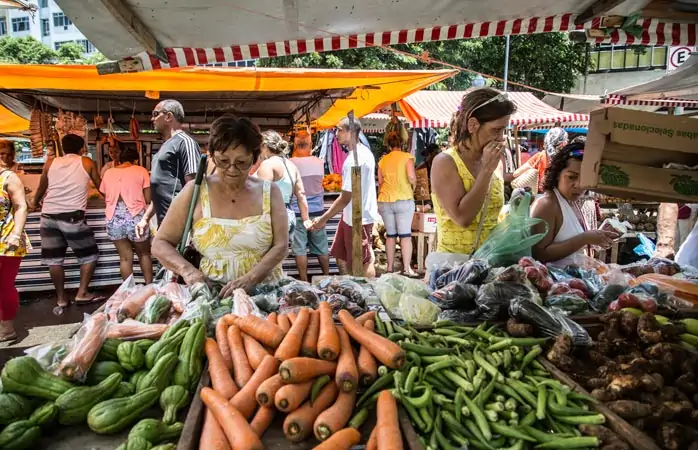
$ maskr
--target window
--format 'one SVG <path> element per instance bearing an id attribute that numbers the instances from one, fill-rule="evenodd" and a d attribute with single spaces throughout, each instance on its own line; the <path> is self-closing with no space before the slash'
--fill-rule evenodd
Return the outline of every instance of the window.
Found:
<path id="1" fill-rule="evenodd" d="M 76 40 L 75 42 L 81 46 L 83 47 L 83 52 L 86 53 L 94 53 L 96 50 L 95 46 L 92 43 L 85 39 L 80 39 L 82 40 Z"/>
<path id="2" fill-rule="evenodd" d="M 71 25 L 72 25 L 72 21 L 68 18 L 62 13 L 53 13 L 53 23 L 54 27 L 62 27 L 66 28 Z"/>
<path id="3" fill-rule="evenodd" d="M 39 7 L 42 8 L 47 8 L 48 6 L 48 0 L 39 0 Z"/>
<path id="4" fill-rule="evenodd" d="M 6 35 L 7 33 L 7 22 L 5 17 L 1 17 L 3 18 L 0 18 L 0 36 Z"/>
<path id="5" fill-rule="evenodd" d="M 19 32 L 28 31 L 30 30 L 29 17 L 21 17 L 19 18 L 13 18 L 12 21 L 12 31 L 15 32 Z"/>
<path id="6" fill-rule="evenodd" d="M 589 56 L 589 73 L 634 71 L 666 68 L 667 47 L 635 46 L 626 46 L 600 45 L 591 49 Z"/>
<path id="7" fill-rule="evenodd" d="M 50 28 L 49 19 L 41 19 L 41 24 L 42 36 L 49 36 L 50 32 Z"/>

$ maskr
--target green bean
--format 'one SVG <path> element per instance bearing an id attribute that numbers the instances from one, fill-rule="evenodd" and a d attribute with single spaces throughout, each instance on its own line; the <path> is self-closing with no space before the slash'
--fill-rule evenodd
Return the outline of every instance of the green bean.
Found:
<path id="1" fill-rule="evenodd" d="M 425 364 L 431 364 L 443 361 L 451 360 L 453 357 L 450 355 L 442 355 L 440 356 L 421 356 L 421 362 Z M 413 353 L 415 352 L 410 352 Z"/>
<path id="2" fill-rule="evenodd" d="M 446 336 L 442 338 L 444 342 L 460 345 L 467 347 L 473 347 L 473 342 L 469 340 L 454 336 Z"/>
<path id="3" fill-rule="evenodd" d="M 400 333 L 393 333 L 388 336 L 388 338 L 389 340 L 395 342 L 399 342 L 407 338 L 406 337 L 406 336 Z"/>
<path id="4" fill-rule="evenodd" d="M 385 322 L 386 332 L 387 336 L 389 336 L 393 334 L 394 333 L 394 329 L 391 320 L 389 320 Z"/>
<path id="5" fill-rule="evenodd" d="M 549 375 L 549 373 L 547 370 L 539 361 L 535 360 L 534 359 L 531 363 L 531 366 L 536 370 L 538 370 L 545 373 L 544 377 L 546 375 L 550 376 Z"/>
<path id="6" fill-rule="evenodd" d="M 521 370 L 525 369 L 527 365 L 534 361 L 537 356 L 541 354 L 543 350 L 541 346 L 540 345 L 536 345 L 526 354 L 519 369 Z"/>
<path id="7" fill-rule="evenodd" d="M 459 327 L 459 324 L 449 320 L 439 320 L 434 322 L 433 323 L 432 325 L 434 329 L 440 328 L 455 327 Z"/>
<path id="8" fill-rule="evenodd" d="M 490 424 L 493 431 L 503 436 L 523 440 L 530 442 L 536 442 L 536 440 L 527 434 L 521 431 L 505 426 L 495 423 Z"/>
<path id="9" fill-rule="evenodd" d="M 556 403 L 560 405 L 561 406 L 567 406 L 567 396 L 565 392 L 561 389 L 557 389 L 553 388 L 554 396 L 555 394 Z"/>
<path id="10" fill-rule="evenodd" d="M 381 336 L 386 337 L 387 333 L 386 328 L 382 320 L 380 319 L 378 314 L 376 314 L 375 321 L 375 323 L 376 329 Z"/>
<path id="11" fill-rule="evenodd" d="M 394 332 L 403 334 L 407 336 L 411 335 L 411 331 L 398 325 L 394 323 L 392 324 L 394 331 Z"/>
<path id="12" fill-rule="evenodd" d="M 536 416 L 538 420 L 542 420 L 545 418 L 546 414 L 547 394 L 547 390 L 545 386 L 539 386 L 538 389 L 537 401 Z"/>
<path id="13" fill-rule="evenodd" d="M 429 356 L 434 356 L 447 355 L 453 353 L 454 350 L 450 348 L 440 349 L 423 345 L 416 344 L 404 342 L 400 344 L 404 350 L 408 351 L 412 351 L 420 355 Z"/>
<path id="14" fill-rule="evenodd" d="M 504 382 L 504 378 L 502 374 L 492 365 L 483 358 L 477 350 L 473 354 L 473 358 L 476 364 L 477 364 L 481 367 L 499 382 Z"/>
<path id="15" fill-rule="evenodd" d="M 578 416 L 593 415 L 597 413 L 578 408 L 574 408 L 560 405 L 556 402 L 554 397 L 550 396 L 547 400 L 547 404 L 548 408 L 553 415 L 557 417 L 564 416 Z"/>
<path id="16" fill-rule="evenodd" d="M 599 447 L 600 443 L 599 439 L 597 437 L 589 436 L 583 437 L 575 437 L 558 439 L 540 444 L 535 448 L 540 449 L 575 449 L 593 447 Z"/>
<path id="17" fill-rule="evenodd" d="M 484 413 L 466 394 L 463 394 L 463 399 L 466 405 L 470 411 L 478 427 L 482 433 L 482 435 L 485 439 L 482 441 L 486 442 L 492 439 L 492 433 Z"/>
<path id="18" fill-rule="evenodd" d="M 533 374 L 533 375 L 543 377 L 543 376 L 547 376 L 550 374 L 546 371 L 537 369 L 530 372 Z M 537 361 L 535 361 L 530 365 L 532 365 L 535 363 L 537 363 Z"/>
<path id="19" fill-rule="evenodd" d="M 394 376 L 390 373 L 381 376 L 369 387 L 366 390 L 362 395 L 357 402 L 357 408 L 361 408 L 364 402 L 372 396 L 376 392 L 385 388 L 392 382 L 394 382 Z"/>
<path id="20" fill-rule="evenodd" d="M 328 374 L 323 376 L 319 377 L 313 382 L 311 389 L 310 400 L 310 405 L 312 405 L 317 397 L 320 391 L 325 385 L 329 383 L 331 379 Z"/>
<path id="21" fill-rule="evenodd" d="M 513 345 L 513 340 L 510 338 L 506 339 L 504 339 L 490 345 L 486 350 L 490 352 L 494 352 L 505 349 Z"/>
<path id="22" fill-rule="evenodd" d="M 419 375 L 420 369 L 419 367 L 411 367 L 405 381 L 404 391 L 407 395 L 411 395 L 414 385 L 415 381 Z"/>
<path id="23" fill-rule="evenodd" d="M 442 336 L 452 336 L 464 334 L 456 330 L 448 328 L 436 328 L 438 329 L 434 329 L 432 333 Z"/>

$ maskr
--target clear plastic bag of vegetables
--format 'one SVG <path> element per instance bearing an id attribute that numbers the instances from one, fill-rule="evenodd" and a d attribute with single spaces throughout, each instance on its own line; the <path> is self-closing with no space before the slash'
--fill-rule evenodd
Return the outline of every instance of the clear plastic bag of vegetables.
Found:
<path id="1" fill-rule="evenodd" d="M 248 315 L 253 315 L 264 318 L 266 316 L 257 306 L 253 300 L 244 289 L 235 289 L 233 292 L 232 313 L 240 317 L 244 317 Z"/>
<path id="2" fill-rule="evenodd" d="M 514 299 L 525 299 L 534 302 L 539 300 L 538 294 L 525 284 L 521 283 L 496 281 L 480 286 L 475 302 L 480 313 L 479 320 L 492 320 L 499 319 L 503 320 L 507 318 L 510 304 Z"/>
<path id="3" fill-rule="evenodd" d="M 75 381 L 84 382 L 90 369 L 98 354 L 106 338 L 109 324 L 108 319 L 105 313 L 94 313 L 92 316 L 84 314 L 84 320 L 82 325 L 76 334 L 72 337 L 68 348 L 68 352 L 55 367 L 53 373 L 66 379 Z"/>
<path id="4" fill-rule="evenodd" d="M 333 316 L 336 320 L 338 314 L 340 310 L 344 309 L 350 312 L 352 316 L 357 317 L 367 311 L 348 297 L 341 294 L 335 293 L 327 296 L 326 300 L 330 306 L 333 312 Z"/>
<path id="5" fill-rule="evenodd" d="M 25 354 L 35 359 L 40 365 L 44 369 L 50 372 L 53 372 L 60 362 L 66 357 L 70 350 L 71 346 L 71 339 L 64 339 L 59 341 L 38 345 L 24 350 Z"/>
<path id="6" fill-rule="evenodd" d="M 473 258 L 486 260 L 492 267 L 499 267 L 508 266 L 517 262 L 523 257 L 530 256 L 532 247 L 540 241 L 547 233 L 547 228 L 541 233 L 533 234 L 531 230 L 535 226 L 546 222 L 541 219 L 530 218 L 529 209 L 532 198 L 531 193 L 521 190 L 516 190 L 509 201 L 509 214 L 493 228 L 488 237 L 478 250 L 474 253 Z"/>
<path id="7" fill-rule="evenodd" d="M 441 311 L 441 309 L 430 301 L 425 298 L 411 294 L 405 294 L 400 297 L 399 305 L 400 315 L 405 322 L 415 325 L 429 325 L 435 321 Z"/>
<path id="8" fill-rule="evenodd" d="M 301 281 L 295 281 L 284 286 L 280 291 L 281 296 L 279 302 L 279 312 L 283 313 L 290 309 L 303 306 L 309 307 L 315 309 L 321 301 L 325 300 L 325 293 L 321 290 L 309 283 Z"/>
<path id="9" fill-rule="evenodd" d="M 577 295 L 566 293 L 549 296 L 544 300 L 544 306 L 549 308 L 558 310 L 566 315 L 574 315 L 588 312 L 590 309 L 588 302 Z"/>
<path id="10" fill-rule="evenodd" d="M 338 277 L 334 276 L 323 279 L 317 287 L 328 295 L 335 294 L 339 294 L 347 298 L 352 302 L 361 306 L 365 305 L 364 291 L 361 286 L 357 282 L 345 277 Z"/>
<path id="11" fill-rule="evenodd" d="M 168 297 L 158 293 L 158 294 L 151 296 L 146 302 L 142 310 L 136 318 L 138 321 L 149 324 L 160 323 L 164 323 L 166 320 L 170 311 L 172 304 Z"/>
<path id="12" fill-rule="evenodd" d="M 381 276 L 374 284 L 375 290 L 384 308 L 394 317 L 400 317 L 400 299 L 403 294 L 412 295 L 426 299 L 433 290 L 423 282 L 399 275 L 389 273 Z"/>
<path id="13" fill-rule="evenodd" d="M 478 309 L 470 310 L 463 310 L 451 309 L 449 310 L 442 310 L 438 315 L 437 320 L 448 320 L 459 324 L 479 322 L 480 313 Z"/>
<path id="14" fill-rule="evenodd" d="M 186 306 L 192 299 L 191 293 L 190 292 L 185 285 L 182 285 L 175 282 L 167 282 L 158 287 L 158 293 L 164 296 L 171 301 L 172 309 L 177 313 L 182 314 Z"/>
<path id="15" fill-rule="evenodd" d="M 478 292 L 478 288 L 476 285 L 464 283 L 457 281 L 453 281 L 444 287 L 433 292 L 427 298 L 442 309 L 477 310 L 477 305 L 475 302 Z"/>
<path id="16" fill-rule="evenodd" d="M 440 274 L 430 286 L 436 289 L 440 289 L 451 283 L 456 281 L 462 283 L 480 285 L 487 277 L 490 267 L 485 260 L 474 259 L 459 265 L 457 265 L 445 272 Z M 430 281 L 434 279 L 434 274 L 438 274 L 442 271 L 438 270 L 433 272 Z"/>
<path id="17" fill-rule="evenodd" d="M 252 299 L 258 308 L 267 313 L 277 312 L 279 309 L 279 302 L 277 294 L 274 292 L 269 293 L 264 293 L 253 296 Z"/>
<path id="18" fill-rule="evenodd" d="M 578 324 L 561 313 L 549 309 L 541 306 L 529 300 L 522 298 L 517 298 L 512 301 L 509 307 L 509 315 L 513 318 L 520 322 L 531 324 L 536 328 L 537 334 L 548 337 L 556 337 L 561 334 L 566 334 L 570 335 L 575 346 L 590 346 L 593 342 L 587 331 Z"/>

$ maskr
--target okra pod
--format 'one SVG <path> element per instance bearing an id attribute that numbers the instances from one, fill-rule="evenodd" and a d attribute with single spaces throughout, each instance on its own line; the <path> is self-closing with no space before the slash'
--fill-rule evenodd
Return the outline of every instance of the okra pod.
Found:
<path id="1" fill-rule="evenodd" d="M 420 396 L 416 398 L 405 395 L 401 395 L 401 399 L 403 403 L 408 403 L 415 408 L 418 409 L 426 407 L 429 403 L 431 399 L 432 393 L 432 388 L 428 385 L 420 385 L 415 388 L 416 393 L 419 389 L 424 391 Z"/>
<path id="2" fill-rule="evenodd" d="M 378 314 L 376 314 L 375 321 L 375 325 L 376 329 L 381 336 L 386 337 L 387 335 L 386 328 L 383 321 L 380 319 Z"/>
<path id="3" fill-rule="evenodd" d="M 513 356 L 509 349 L 506 349 L 502 351 L 503 363 L 504 368 L 507 369 L 511 366 Z"/>
<path id="4" fill-rule="evenodd" d="M 475 350 L 473 354 L 473 358 L 476 364 L 483 368 L 487 372 L 499 382 L 502 383 L 504 382 L 504 377 L 496 368 L 483 358 L 481 354 L 476 350 Z"/>
<path id="5" fill-rule="evenodd" d="M 401 403 L 403 407 L 406 411 L 408 415 L 417 428 L 422 432 L 427 432 L 425 423 L 420 416 L 419 411 L 411 405 L 405 403 Z"/>
<path id="6" fill-rule="evenodd" d="M 534 361 L 537 356 L 541 354 L 543 350 L 541 346 L 540 345 L 536 345 L 527 353 L 523 359 L 523 360 L 519 369 L 523 371 L 532 361 Z"/>
<path id="7" fill-rule="evenodd" d="M 420 369 L 419 367 L 411 367 L 406 378 L 405 382 L 404 391 L 407 395 L 411 395 L 414 385 L 415 381 L 419 375 Z"/>
<path id="8" fill-rule="evenodd" d="M 471 359 L 466 359 L 464 362 L 465 368 L 468 375 L 468 379 L 473 380 L 477 370 L 475 362 L 470 358 Z"/>
<path id="9" fill-rule="evenodd" d="M 536 442 L 536 439 L 523 432 L 513 428 L 495 423 L 490 424 L 493 431 L 503 436 L 523 440 L 530 442 Z"/>
<path id="10" fill-rule="evenodd" d="M 444 348 L 440 349 L 429 346 L 405 342 L 403 342 L 399 345 L 405 350 L 408 351 L 412 351 L 420 355 L 427 356 L 436 356 L 452 354 L 454 350 L 450 348 Z"/>
<path id="11" fill-rule="evenodd" d="M 538 407 L 537 406 L 537 400 L 535 396 L 530 392 L 528 386 L 516 380 L 510 379 L 506 379 L 507 384 L 512 388 L 530 405 L 534 408 Z"/>
<path id="12" fill-rule="evenodd" d="M 441 411 L 441 415 L 443 420 L 447 427 L 465 436 L 470 435 L 470 433 L 461 423 L 461 421 L 457 420 L 454 415 L 446 411 Z"/>
<path id="13" fill-rule="evenodd" d="M 547 391 L 546 386 L 539 386 L 538 388 L 537 401 L 536 416 L 538 420 L 542 420 L 546 417 L 547 395 Z"/>
<path id="14" fill-rule="evenodd" d="M 421 362 L 427 364 L 433 364 L 438 362 L 447 361 L 452 359 L 452 356 L 448 355 L 442 355 L 440 356 L 421 356 L 420 359 Z M 409 352 L 412 353 L 416 355 L 417 354 L 413 352 Z"/>
<path id="15" fill-rule="evenodd" d="M 462 414 L 463 400 L 464 389 L 460 388 L 456 391 L 455 402 L 455 416 L 456 420 L 460 422 Z"/>
<path id="16" fill-rule="evenodd" d="M 357 402 L 357 408 L 361 408 L 365 401 L 369 399 L 373 394 L 385 388 L 390 384 L 394 382 L 393 376 L 390 372 L 386 374 L 381 376 L 369 387 L 366 390 L 362 395 Z"/>
<path id="17" fill-rule="evenodd" d="M 540 444 L 535 448 L 540 449 L 578 449 L 592 447 L 594 448 L 599 447 L 600 443 L 599 438 L 592 436 L 586 436 L 584 437 L 575 437 L 558 439 Z"/>
<path id="18" fill-rule="evenodd" d="M 389 340 L 395 342 L 399 342 L 405 339 L 406 339 L 406 335 L 404 335 L 400 333 L 393 333 L 388 336 L 388 338 Z"/>
<path id="19" fill-rule="evenodd" d="M 443 369 L 446 369 L 454 366 L 458 361 L 454 358 L 450 358 L 428 365 L 425 369 L 425 375 L 433 372 L 437 372 Z"/>
<path id="20" fill-rule="evenodd" d="M 516 400 L 512 398 L 508 398 L 505 402 L 505 410 L 510 411 L 515 411 L 517 407 L 517 404 Z"/>
<path id="21" fill-rule="evenodd" d="M 520 422 L 521 427 L 522 426 L 532 426 L 536 421 L 536 415 L 535 411 L 529 411 Z"/>
<path id="22" fill-rule="evenodd" d="M 596 415 L 572 416 L 559 416 L 556 418 L 558 421 L 572 425 L 590 424 L 599 425 L 605 423 L 605 417 L 601 414 L 594 414 Z"/>
<path id="23" fill-rule="evenodd" d="M 483 412 L 488 421 L 492 423 L 496 422 L 500 419 L 496 411 L 488 410 L 483 411 Z"/>
<path id="24" fill-rule="evenodd" d="M 454 446 L 444 437 L 439 428 L 440 427 L 436 427 L 434 431 L 435 431 L 437 441 L 439 445 L 438 449 L 451 450 L 459 450 L 458 448 Z"/>
<path id="25" fill-rule="evenodd" d="M 494 403 L 489 403 L 485 405 L 485 410 L 489 410 L 497 412 L 497 413 L 505 411 L 504 404 L 500 402 L 492 402 Z"/>
<path id="26" fill-rule="evenodd" d="M 494 352 L 498 351 L 503 350 L 513 345 L 513 342 L 511 338 L 507 338 L 509 339 L 504 339 L 490 345 L 486 350 L 490 352 Z"/>
<path id="27" fill-rule="evenodd" d="M 463 399 L 466 405 L 470 411 L 476 423 L 484 438 L 484 443 L 492 439 L 492 435 L 490 427 L 486 417 L 482 410 L 469 398 L 467 394 L 463 394 Z"/>
<path id="28" fill-rule="evenodd" d="M 418 410 L 418 412 L 425 425 L 425 429 L 424 433 L 428 433 L 432 431 L 433 425 L 434 425 L 432 417 L 429 413 L 427 409 L 428 408 L 422 408 Z"/>
<path id="29" fill-rule="evenodd" d="M 481 406 L 487 402 L 493 391 L 496 382 L 495 378 L 491 378 L 491 379 L 488 383 L 483 389 L 479 390 L 478 394 L 475 396 L 474 401 L 478 406 Z"/>
<path id="30" fill-rule="evenodd" d="M 443 375 L 457 386 L 461 388 L 466 392 L 473 392 L 474 388 L 473 384 L 466 380 L 461 377 L 455 373 L 448 370 L 446 370 L 439 372 Z"/>
<path id="31" fill-rule="evenodd" d="M 386 333 L 388 337 L 394 333 L 394 330 L 391 319 L 385 322 Z"/>

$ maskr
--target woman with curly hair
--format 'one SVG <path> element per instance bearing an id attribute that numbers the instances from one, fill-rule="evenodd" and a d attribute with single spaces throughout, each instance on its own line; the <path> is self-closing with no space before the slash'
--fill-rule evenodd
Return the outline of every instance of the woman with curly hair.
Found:
<path id="1" fill-rule="evenodd" d="M 533 257 L 542 262 L 562 266 L 581 262 L 585 255 L 584 249 L 594 245 L 607 249 L 618 236 L 617 233 L 599 230 L 589 230 L 577 202 L 585 191 L 580 186 L 579 178 L 584 151 L 584 143 L 578 142 L 569 145 L 552 156 L 543 183 L 544 194 L 536 200 L 532 207 L 532 217 L 543 219 L 544 223 L 534 227 L 535 233 L 547 232 L 544 238 L 533 247 Z"/>

